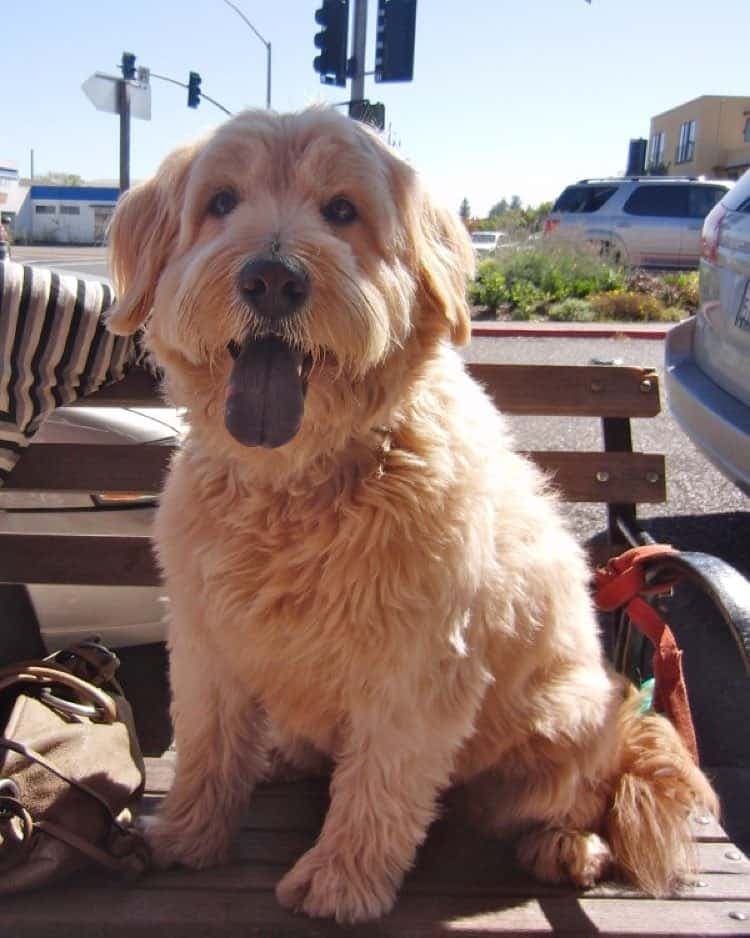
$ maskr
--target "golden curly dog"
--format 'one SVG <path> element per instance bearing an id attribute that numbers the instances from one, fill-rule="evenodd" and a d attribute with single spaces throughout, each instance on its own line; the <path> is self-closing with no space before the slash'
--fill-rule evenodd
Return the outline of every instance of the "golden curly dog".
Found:
<path id="1" fill-rule="evenodd" d="M 190 432 L 168 475 L 155 535 L 171 603 L 169 638 L 178 772 L 150 838 L 158 861 L 200 867 L 224 862 L 254 785 L 282 763 L 305 769 L 332 760 L 331 804 L 318 841 L 279 882 L 276 896 L 288 908 L 352 923 L 387 913 L 447 787 L 465 782 L 483 829 L 517 834 L 519 860 L 538 877 L 586 886 L 614 871 L 655 895 L 674 889 L 690 865 L 689 809 L 698 804 L 716 809 L 716 797 L 665 718 L 639 713 L 639 697 L 605 667 L 588 590 L 588 568 L 539 471 L 512 451 L 502 419 L 452 348 L 471 336 L 464 288 L 473 263 L 463 227 L 431 203 L 414 171 L 360 124 L 319 107 L 296 114 L 241 113 L 204 140 L 170 154 L 152 180 L 129 191 L 118 206 L 110 232 L 118 301 L 108 323 L 119 334 L 145 327 L 146 346 L 165 373 L 168 398 L 186 409 Z"/>

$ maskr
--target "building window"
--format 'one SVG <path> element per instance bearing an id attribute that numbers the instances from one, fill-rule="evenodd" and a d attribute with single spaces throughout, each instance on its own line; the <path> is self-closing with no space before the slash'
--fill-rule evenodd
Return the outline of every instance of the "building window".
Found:
<path id="1" fill-rule="evenodd" d="M 80 215 L 80 206 L 60 205 L 60 214 L 67 215 Z"/>
<path id="2" fill-rule="evenodd" d="M 661 166 L 664 162 L 665 136 L 664 132 L 657 132 L 651 137 L 650 158 L 650 165 L 653 167 Z"/>
<path id="3" fill-rule="evenodd" d="M 750 143 L 750 117 L 747 117 L 745 121 L 743 138 L 744 136 L 744 141 Z"/>
<path id="4" fill-rule="evenodd" d="M 683 163 L 692 161 L 694 157 L 695 145 L 696 124 L 695 120 L 685 121 L 681 126 L 680 133 L 679 142 L 676 153 L 676 163 Z"/>
<path id="5" fill-rule="evenodd" d="M 49 214 L 56 214 L 56 207 L 53 205 L 43 205 L 35 205 L 35 213 L 40 215 Z"/>

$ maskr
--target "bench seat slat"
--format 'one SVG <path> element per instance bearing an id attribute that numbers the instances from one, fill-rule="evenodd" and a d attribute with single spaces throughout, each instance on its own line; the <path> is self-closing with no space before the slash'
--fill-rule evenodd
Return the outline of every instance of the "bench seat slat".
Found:
<path id="1" fill-rule="evenodd" d="M 9 490 L 100 492 L 106 491 L 155 493 L 161 490 L 174 447 L 171 443 L 162 442 L 143 445 L 84 443 L 33 443 L 9 476 L 4 487 Z"/>
<path id="2" fill-rule="evenodd" d="M 96 444 L 41 443 L 32 445 L 9 477 L 5 488 L 15 490 L 98 492 L 157 492 L 161 489 L 173 449 L 172 444 L 162 443 L 139 446 Z M 621 452 L 544 451 L 528 453 L 546 471 L 550 472 L 566 500 L 612 503 L 631 501 L 646 503 L 663 502 L 666 496 L 664 482 L 664 460 L 661 455 Z"/>
<path id="3" fill-rule="evenodd" d="M 150 538 L 136 535 L 82 535 L 38 533 L 2 533 L 0 537 L 0 582 L 143 586 L 159 585 L 160 579 L 153 555 Z"/>

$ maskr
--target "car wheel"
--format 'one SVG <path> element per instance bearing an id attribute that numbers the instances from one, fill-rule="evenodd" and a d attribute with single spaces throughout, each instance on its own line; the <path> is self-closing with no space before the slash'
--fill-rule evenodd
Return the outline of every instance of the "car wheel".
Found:
<path id="1" fill-rule="evenodd" d="M 627 266 L 628 260 L 625 251 L 621 244 L 609 240 L 605 240 L 600 242 L 599 252 L 601 257 L 605 260 L 619 266 Z"/>

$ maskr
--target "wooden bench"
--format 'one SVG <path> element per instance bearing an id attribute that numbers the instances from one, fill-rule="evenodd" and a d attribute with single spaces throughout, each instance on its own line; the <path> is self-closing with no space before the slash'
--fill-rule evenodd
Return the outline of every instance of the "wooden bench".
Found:
<path id="1" fill-rule="evenodd" d="M 44 894 L 6 898 L 0 905 L 3 934 L 20 938 L 52 932 L 59 938 L 84 935 L 255 936 L 320 936 L 352 934 L 406 938 L 457 933 L 463 935 L 750 935 L 750 864 L 717 823 L 708 818 L 695 818 L 694 828 L 700 872 L 677 899 L 650 900 L 621 885 L 608 883 L 584 892 L 532 882 L 517 870 L 508 844 L 480 837 L 463 822 L 460 808 L 448 795 L 444 815 L 434 826 L 392 914 L 380 922 L 353 930 L 291 916 L 277 906 L 272 889 L 282 874 L 315 839 L 328 801 L 324 780 L 263 787 L 257 792 L 239 839 L 237 859 L 227 867 L 199 872 L 177 871 L 149 875 L 137 884 L 122 885 L 95 871 Z M 607 366 L 538 366 L 473 364 L 471 370 L 508 414 L 591 417 L 602 421 L 604 446 L 589 452 L 541 451 L 530 455 L 553 474 L 566 500 L 604 502 L 609 512 L 609 539 L 614 548 L 637 535 L 636 506 L 666 499 L 664 456 L 633 452 L 630 419 L 655 417 L 660 408 L 658 375 L 650 369 Z M 0 579 L 5 582 L 146 585 L 159 582 L 147 537 L 138 536 L 0 533 Z M 39 491 L 158 491 L 172 451 L 169 443 L 145 446 L 32 444 L 6 481 L 9 489 Z M 85 399 L 89 406 L 153 406 L 157 395 L 153 378 L 136 369 L 123 381 Z M 173 752 L 149 759 L 145 810 L 152 811 L 170 784 Z M 750 644 L 741 622 L 734 635 L 739 645 Z"/>

